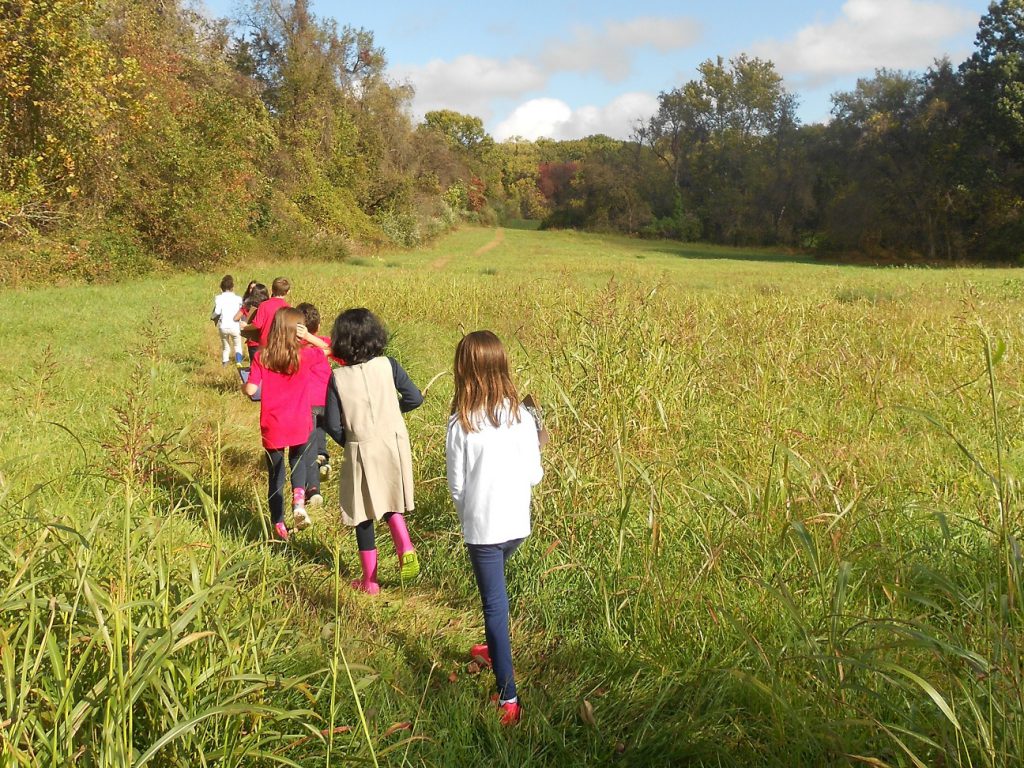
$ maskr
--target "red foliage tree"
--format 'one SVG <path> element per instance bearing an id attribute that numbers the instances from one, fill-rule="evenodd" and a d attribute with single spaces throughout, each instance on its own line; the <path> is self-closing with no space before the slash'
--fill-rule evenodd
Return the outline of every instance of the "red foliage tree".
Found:
<path id="1" fill-rule="evenodd" d="M 538 188 L 547 201 L 553 205 L 558 205 L 566 200 L 570 191 L 570 186 L 579 169 L 579 163 L 571 162 L 545 162 L 538 165 L 537 182 Z"/>
<path id="2" fill-rule="evenodd" d="M 478 212 L 484 209 L 487 205 L 486 192 L 486 183 L 480 178 L 474 175 L 469 182 L 467 193 L 467 202 L 470 211 Z"/>

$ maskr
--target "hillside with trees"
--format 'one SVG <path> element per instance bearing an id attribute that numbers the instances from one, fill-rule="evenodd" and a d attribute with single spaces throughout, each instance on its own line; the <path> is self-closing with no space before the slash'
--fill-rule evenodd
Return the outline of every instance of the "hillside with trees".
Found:
<path id="1" fill-rule="evenodd" d="M 177 268 L 199 268 L 247 254 L 342 257 L 355 249 L 418 244 L 468 219 L 489 223 L 526 217 L 546 225 L 736 245 L 767 245 L 901 260 L 1018 262 L 1024 233 L 1024 0 L 999 0 L 980 21 L 974 54 L 958 65 L 943 59 L 922 74 L 884 70 L 833 97 L 832 120 L 804 126 L 795 115 L 799 97 L 788 90 L 772 62 L 743 55 L 704 61 L 693 80 L 660 95 L 657 114 L 639 117 L 631 141 L 595 136 L 573 141 L 493 141 L 478 117 L 445 110 L 430 112 L 418 125 L 410 115 L 412 89 L 388 76 L 386 56 L 371 32 L 313 16 L 307 0 L 252 0 L 234 20 L 207 18 L 179 0 L 18 0 L 0 9 L 0 258 L 7 283 L 51 278 L 100 279 L 144 272 L 161 262 Z"/>

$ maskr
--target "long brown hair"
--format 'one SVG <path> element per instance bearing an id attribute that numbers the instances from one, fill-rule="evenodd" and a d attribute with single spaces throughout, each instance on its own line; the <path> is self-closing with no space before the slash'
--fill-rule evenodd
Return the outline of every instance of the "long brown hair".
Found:
<path id="1" fill-rule="evenodd" d="M 461 339 L 456 349 L 454 363 L 455 390 L 451 410 L 463 428 L 469 432 L 477 431 L 479 418 L 485 415 L 494 427 L 499 425 L 502 410 L 507 402 L 511 420 L 519 421 L 519 398 L 510 376 L 507 356 L 503 345 L 495 334 L 486 329 L 469 333 Z"/>
<path id="2" fill-rule="evenodd" d="M 304 321 L 304 314 L 296 308 L 285 307 L 278 310 L 274 315 L 268 334 L 266 346 L 260 351 L 261 363 L 266 369 L 280 373 L 290 375 L 298 372 L 300 360 L 300 342 L 297 336 L 297 325 Z"/>

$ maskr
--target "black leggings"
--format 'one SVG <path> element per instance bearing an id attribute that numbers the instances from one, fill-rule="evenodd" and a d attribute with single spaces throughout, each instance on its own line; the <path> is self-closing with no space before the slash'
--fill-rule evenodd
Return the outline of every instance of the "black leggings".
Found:
<path id="1" fill-rule="evenodd" d="M 305 477 L 307 497 L 320 493 L 320 466 L 318 456 L 324 456 L 326 461 L 329 461 L 326 440 L 326 434 L 323 429 L 324 419 L 323 409 L 315 407 L 313 411 L 313 430 L 308 441 L 307 448 Z"/>
<path id="2" fill-rule="evenodd" d="M 358 548 L 361 551 L 368 551 L 376 549 L 374 525 L 375 520 L 366 520 L 356 525 L 355 529 Z M 382 520 L 386 523 L 395 513 L 389 512 L 382 516 Z"/>
<path id="3" fill-rule="evenodd" d="M 309 443 L 304 443 L 284 449 L 265 449 L 268 474 L 268 502 L 272 524 L 284 521 L 284 490 L 285 480 L 284 455 L 287 450 L 291 476 L 291 483 L 293 488 L 305 488 L 306 463 L 303 459 Z"/>

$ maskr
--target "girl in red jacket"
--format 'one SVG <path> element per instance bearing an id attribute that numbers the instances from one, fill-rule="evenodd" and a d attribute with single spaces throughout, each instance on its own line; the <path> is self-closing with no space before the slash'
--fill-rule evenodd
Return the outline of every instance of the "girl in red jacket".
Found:
<path id="1" fill-rule="evenodd" d="M 292 308 L 282 308 L 274 315 L 268 334 L 266 346 L 256 353 L 244 391 L 248 396 L 262 390 L 260 425 L 268 472 L 268 502 L 273 528 L 279 538 L 287 540 L 289 532 L 284 520 L 284 461 L 286 452 L 290 467 L 294 527 L 300 531 L 313 523 L 305 509 L 305 477 L 307 462 L 303 460 L 313 427 L 311 399 L 314 381 L 323 379 L 322 367 L 330 374 L 329 364 L 321 350 L 301 344 L 301 337 L 305 335 L 303 312 Z"/>

